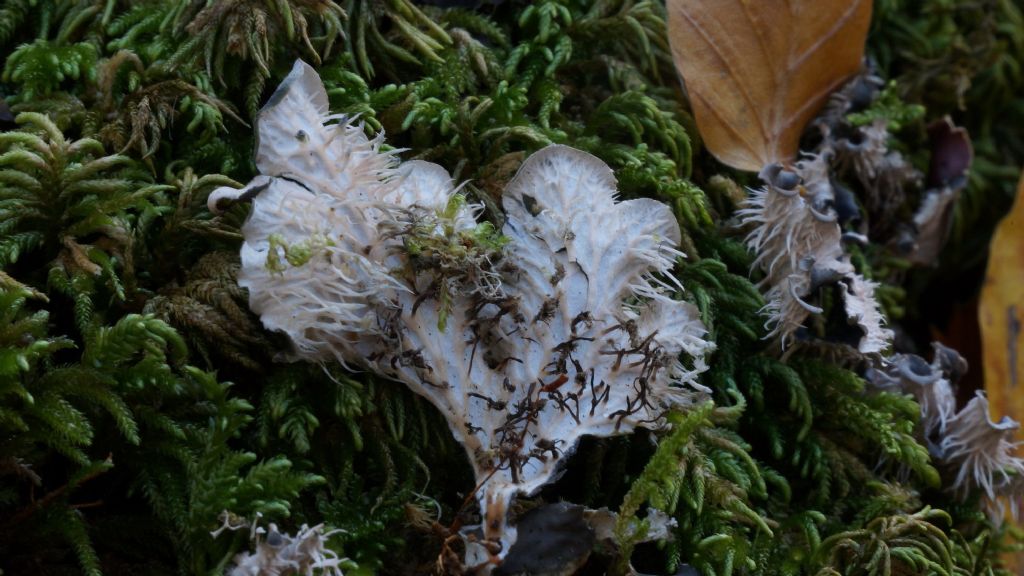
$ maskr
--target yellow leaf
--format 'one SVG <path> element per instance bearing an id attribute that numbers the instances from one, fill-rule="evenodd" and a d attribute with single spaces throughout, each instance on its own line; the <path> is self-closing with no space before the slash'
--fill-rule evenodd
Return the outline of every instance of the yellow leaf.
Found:
<path id="1" fill-rule="evenodd" d="M 794 159 L 804 127 L 824 105 L 830 94 L 860 69 L 871 12 L 871 0 L 667 0 L 669 35 L 675 64 L 682 74 L 702 138 L 710 151 L 723 163 L 744 170 L 757 171 L 769 163 Z"/>
<path id="2" fill-rule="evenodd" d="M 1010 212 L 999 224 L 992 239 L 987 270 L 979 305 L 979 321 L 982 338 L 982 352 L 985 386 L 990 402 L 993 417 L 1008 415 L 1019 421 L 1024 421 L 1024 338 L 1021 333 L 1024 322 L 1024 199 L 1024 176 L 1018 187 L 1015 203 Z"/>
<path id="3" fill-rule="evenodd" d="M 990 418 L 1000 418 L 1005 414 L 1019 421 L 1024 421 L 1024 340 L 1021 336 L 1021 328 L 1024 324 L 1024 198 L 1024 174 L 1022 174 L 1013 206 L 998 226 L 992 239 L 985 280 L 981 293 L 978 314 L 982 344 L 982 358 L 985 387 L 990 404 Z M 1024 565 L 1024 554 L 1005 552 L 1002 559 L 1009 569 L 1017 574 Z"/>

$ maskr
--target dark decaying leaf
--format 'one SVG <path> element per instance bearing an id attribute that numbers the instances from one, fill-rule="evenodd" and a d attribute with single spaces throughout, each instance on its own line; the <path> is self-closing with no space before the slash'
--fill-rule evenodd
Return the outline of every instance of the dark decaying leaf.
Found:
<path id="1" fill-rule="evenodd" d="M 967 182 L 967 175 L 973 160 L 973 149 L 969 135 L 965 129 L 954 125 L 948 116 L 927 126 L 931 149 L 931 156 L 928 177 L 928 189 L 922 198 L 921 203 L 912 221 L 916 230 L 916 241 L 914 249 L 907 257 L 910 262 L 920 265 L 935 265 L 938 257 L 948 238 L 952 225 L 953 210 L 960 192 Z"/>
<path id="2" fill-rule="evenodd" d="M 11 130 L 13 130 L 17 125 L 15 121 L 15 116 L 10 109 L 10 108 L 4 99 L 0 98 L 0 132 Z"/>
<path id="3" fill-rule="evenodd" d="M 526 512 L 515 525 L 519 536 L 502 564 L 493 571 L 494 576 L 570 576 L 587 561 L 595 543 L 594 532 L 584 518 L 584 507 L 563 502 L 543 505 Z"/>
<path id="4" fill-rule="evenodd" d="M 956 181 L 965 179 L 973 159 L 973 149 L 970 137 L 966 129 L 955 126 L 949 116 L 947 116 L 928 125 L 928 133 L 931 149 L 931 157 L 928 178 L 928 186 L 933 188 L 947 186 L 954 187 L 960 187 Z"/>

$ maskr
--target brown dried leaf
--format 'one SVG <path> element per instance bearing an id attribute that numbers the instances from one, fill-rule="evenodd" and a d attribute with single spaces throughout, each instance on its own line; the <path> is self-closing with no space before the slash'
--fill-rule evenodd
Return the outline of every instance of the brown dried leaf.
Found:
<path id="1" fill-rule="evenodd" d="M 787 162 L 796 156 L 801 132 L 834 90 L 860 69 L 871 12 L 871 0 L 668 0 L 668 33 L 676 65 L 683 77 L 701 135 L 708 149 L 723 163 L 744 170 L 755 171 L 772 162 Z"/>

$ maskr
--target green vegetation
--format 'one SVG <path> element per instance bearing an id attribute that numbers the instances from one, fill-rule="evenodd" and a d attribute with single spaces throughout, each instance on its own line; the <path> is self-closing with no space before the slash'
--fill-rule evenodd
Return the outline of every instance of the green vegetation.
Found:
<path id="1" fill-rule="evenodd" d="M 205 207 L 211 189 L 251 179 L 255 114 L 297 57 L 317 67 L 328 88 L 332 112 L 359 115 L 368 133 L 387 132 L 388 144 L 447 167 L 492 222 L 446 236 L 443 247 L 408 238 L 413 256 L 482 260 L 501 247 L 499 193 L 528 153 L 555 142 L 596 154 L 614 169 L 623 197 L 653 197 L 671 205 L 685 234 L 676 274 L 718 344 L 705 380 L 715 404 L 669 415 L 674 428 L 651 443 L 651 433 L 583 442 L 560 480 L 539 497 L 619 510 L 622 557 L 591 559 L 615 573 L 630 562 L 641 572 L 668 574 L 687 563 L 706 575 L 1005 574 L 997 555 L 1011 544 L 1009 530 L 991 525 L 973 495 L 963 502 L 941 489 L 949 474 L 931 459 L 920 432 L 918 405 L 906 396 L 868 391 L 858 363 L 837 346 L 805 347 L 781 361 L 763 338 L 762 298 L 749 275 L 751 259 L 730 219 L 752 178 L 724 168 L 703 151 L 668 52 L 663 5 L 645 0 L 542 0 L 487 3 L 478 11 L 395 0 L 170 0 L 10 0 L 0 7 L 0 48 L 6 55 L 0 92 L 15 117 L 0 131 L 0 571 L 4 574 L 220 574 L 249 543 L 247 530 L 210 535 L 228 518 L 271 521 L 293 533 L 303 522 L 338 528 L 328 546 L 352 561 L 345 574 L 431 573 L 449 527 L 474 521 L 463 502 L 473 483 L 469 465 L 436 409 L 400 385 L 336 367 L 289 363 L 283 337 L 263 331 L 236 282 L 245 204 L 214 216 Z M 977 168 L 955 208 L 952 238 L 937 268 L 917 268 L 868 246 L 854 260 L 876 282 L 888 313 L 903 312 L 919 347 L 927 346 L 925 319 L 948 318 L 948 308 L 926 303 L 938 277 L 958 274 L 964 299 L 977 289 L 989 234 L 1008 205 L 1024 159 L 1024 17 L 1013 0 L 878 0 L 869 49 L 888 85 L 875 105 L 849 121 L 894 120 L 895 146 L 921 168 L 927 168 L 926 123 L 948 114 L 972 133 Z M 676 519 L 669 542 L 638 545 L 624 527 L 652 507 Z M 332 241 L 323 238 L 307 246 L 283 246 L 271 267 L 298 265 Z"/>

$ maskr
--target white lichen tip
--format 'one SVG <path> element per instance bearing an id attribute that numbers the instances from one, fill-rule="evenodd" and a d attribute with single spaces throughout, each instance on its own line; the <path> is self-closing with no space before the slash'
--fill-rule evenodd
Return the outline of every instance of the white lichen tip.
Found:
<path id="1" fill-rule="evenodd" d="M 244 229 L 240 283 L 249 289 L 251 306 L 267 328 L 287 333 L 294 346 L 294 358 L 318 361 L 331 360 L 366 368 L 400 381 L 429 400 L 446 416 L 453 434 L 464 445 L 477 476 L 487 562 L 499 561 L 516 537 L 504 518 L 513 495 L 534 491 L 549 480 L 581 436 L 622 434 L 637 426 L 660 427 L 666 411 L 704 397 L 697 379 L 713 349 L 695 306 L 671 297 L 681 287 L 668 276 L 679 256 L 680 229 L 667 205 L 646 198 L 617 202 L 616 181 L 608 166 L 592 155 L 564 146 L 550 146 L 528 157 L 502 196 L 506 221 L 500 232 L 477 218 L 482 208 L 465 203 L 444 168 L 421 161 L 399 163 L 394 155 L 380 152 L 381 137 L 372 140 L 345 118 L 327 116 L 325 91 L 314 71 L 300 61 L 259 116 L 257 164 L 262 174 L 241 190 L 217 190 L 210 202 L 252 198 L 253 211 Z"/>
<path id="2" fill-rule="evenodd" d="M 964 494 L 972 490 L 981 490 L 985 495 L 990 514 L 994 520 L 1001 519 L 1004 508 L 1004 500 L 1009 501 L 1011 510 L 1016 514 L 1021 494 L 1021 479 L 1024 475 L 1024 460 L 1016 456 L 1017 448 L 1022 443 L 1013 441 L 1020 424 L 1011 418 L 1005 416 L 997 422 L 990 419 L 988 401 L 983 392 L 978 391 L 975 397 L 954 416 L 950 418 L 941 445 L 943 458 L 957 467 L 953 489 Z"/>
<path id="3" fill-rule="evenodd" d="M 215 538 L 225 531 L 233 531 L 248 527 L 253 550 L 236 554 L 232 560 L 233 566 L 226 571 L 226 576 L 343 576 L 341 568 L 349 559 L 340 557 L 325 545 L 333 534 L 344 532 L 338 529 L 325 532 L 323 524 L 310 527 L 304 523 L 294 536 L 280 531 L 275 523 L 270 523 L 267 529 L 260 527 L 258 521 L 262 515 L 258 513 L 255 520 L 250 523 L 225 511 L 221 513 L 222 526 L 210 534 Z M 232 525 L 231 520 L 240 520 L 240 524 Z"/>
<path id="4" fill-rule="evenodd" d="M 934 453 L 941 454 L 940 441 L 935 439 L 945 432 L 949 421 L 956 409 L 956 402 L 951 381 L 938 364 L 938 361 L 929 364 L 919 356 L 911 354 L 895 354 L 879 367 L 869 369 L 867 377 L 876 387 L 889 392 L 912 394 L 920 406 L 923 435 L 928 442 Z"/>

